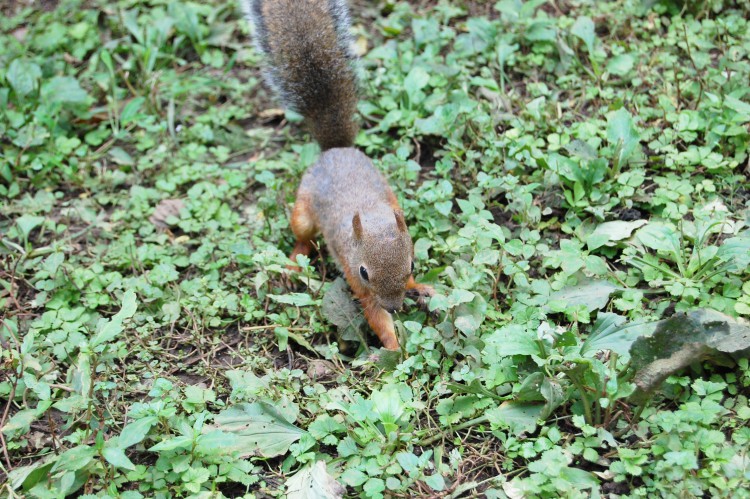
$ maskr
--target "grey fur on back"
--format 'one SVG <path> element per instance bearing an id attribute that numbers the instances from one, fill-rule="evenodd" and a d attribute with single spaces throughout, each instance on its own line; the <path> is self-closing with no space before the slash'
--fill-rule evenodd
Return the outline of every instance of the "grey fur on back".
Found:
<path id="1" fill-rule="evenodd" d="M 351 48 L 350 20 L 348 7 L 345 0 L 241 0 L 247 17 L 253 27 L 255 45 L 265 56 L 268 63 L 264 72 L 264 77 L 268 85 L 279 97 L 284 105 L 304 115 L 313 136 L 323 149 L 352 146 L 358 129 L 353 120 L 356 110 L 357 98 L 357 80 L 354 65 L 356 57 Z"/>

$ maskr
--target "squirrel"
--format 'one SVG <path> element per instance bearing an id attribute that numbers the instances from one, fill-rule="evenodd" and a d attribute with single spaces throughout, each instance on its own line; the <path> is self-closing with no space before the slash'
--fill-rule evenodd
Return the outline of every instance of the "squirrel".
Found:
<path id="1" fill-rule="evenodd" d="M 435 295 L 433 287 L 415 282 L 413 245 L 402 210 L 386 180 L 366 155 L 353 146 L 358 131 L 355 116 L 358 97 L 355 67 L 356 57 L 351 48 L 349 9 L 345 0 L 243 0 L 246 13 L 254 31 L 256 45 L 267 61 L 265 80 L 285 106 L 301 114 L 313 137 L 321 147 L 321 157 L 303 174 L 289 222 L 297 241 L 290 257 L 295 263 L 297 255 L 310 255 L 316 235 L 322 233 L 326 244 L 364 310 L 365 318 L 386 349 L 399 350 L 399 344 L 391 314 L 401 309 L 406 294 L 421 298 Z"/>

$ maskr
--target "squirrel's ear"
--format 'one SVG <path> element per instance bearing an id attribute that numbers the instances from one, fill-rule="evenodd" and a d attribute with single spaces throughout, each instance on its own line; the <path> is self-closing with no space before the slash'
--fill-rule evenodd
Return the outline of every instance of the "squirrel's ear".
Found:
<path id="1" fill-rule="evenodd" d="M 352 220 L 352 224 L 355 237 L 358 241 L 362 238 L 363 230 L 359 212 L 356 212 Z"/>
<path id="2" fill-rule="evenodd" d="M 402 210 L 394 210 L 394 212 L 398 229 L 402 232 L 406 232 L 407 230 L 406 222 L 405 221 L 404 214 Z"/>

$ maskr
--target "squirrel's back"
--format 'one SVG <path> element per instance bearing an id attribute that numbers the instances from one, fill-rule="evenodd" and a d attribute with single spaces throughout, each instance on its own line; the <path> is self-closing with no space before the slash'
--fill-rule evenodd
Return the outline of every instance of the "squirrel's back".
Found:
<path id="1" fill-rule="evenodd" d="M 265 76 L 268 83 L 280 97 L 285 105 L 298 112 L 305 118 L 313 136 L 323 149 L 352 146 L 358 130 L 354 120 L 357 101 L 357 81 L 353 65 L 355 58 L 351 50 L 349 11 L 345 0 L 243 0 L 249 18 L 254 27 L 256 44 L 269 60 Z"/>

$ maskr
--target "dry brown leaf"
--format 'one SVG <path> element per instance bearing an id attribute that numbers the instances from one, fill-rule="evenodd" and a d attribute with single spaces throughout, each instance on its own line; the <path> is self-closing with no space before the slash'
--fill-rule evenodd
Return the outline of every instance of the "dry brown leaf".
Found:
<path id="1" fill-rule="evenodd" d="M 173 216 L 177 217 L 184 206 L 184 201 L 177 199 L 165 199 L 160 202 L 155 209 L 154 212 L 149 219 L 158 229 L 166 229 L 170 224 L 166 222 L 168 218 Z"/>

